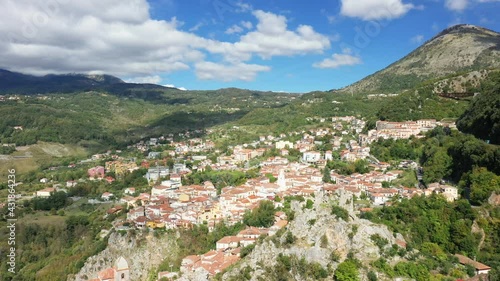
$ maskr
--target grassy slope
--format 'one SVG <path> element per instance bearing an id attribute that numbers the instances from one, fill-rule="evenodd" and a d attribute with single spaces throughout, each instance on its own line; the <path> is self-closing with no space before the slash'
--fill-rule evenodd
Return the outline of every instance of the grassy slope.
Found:
<path id="1" fill-rule="evenodd" d="M 0 177 L 5 178 L 7 174 L 7 169 L 11 169 L 14 168 L 19 175 L 37 169 L 42 164 L 49 163 L 57 159 L 60 159 L 76 157 L 81 158 L 87 156 L 87 151 L 83 148 L 77 145 L 40 142 L 37 144 L 18 148 L 18 151 L 14 152 L 7 160 L 3 159 L 0 160 Z M 17 156 L 26 157 L 28 158 L 13 158 Z"/>

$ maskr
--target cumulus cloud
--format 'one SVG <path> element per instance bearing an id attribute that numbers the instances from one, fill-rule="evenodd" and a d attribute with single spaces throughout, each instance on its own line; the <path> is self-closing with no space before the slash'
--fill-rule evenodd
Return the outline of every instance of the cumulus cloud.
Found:
<path id="1" fill-rule="evenodd" d="M 16 70 L 35 74 L 77 72 L 107 73 L 124 76 L 145 76 L 157 73 L 189 69 L 189 63 L 200 61 L 206 56 L 196 46 L 202 44 L 203 39 L 193 34 L 178 30 L 178 20 L 160 21 L 150 19 L 148 12 L 149 7 L 146 1 L 94 0 L 76 2 L 67 0 L 47 1 L 21 0 L 12 1 L 8 0 L 7 9 L 0 10 L 0 59 L 0 65 L 12 68 Z"/>
<path id="2" fill-rule="evenodd" d="M 251 81 L 255 79 L 256 75 L 260 72 L 270 71 L 272 69 L 270 67 L 261 65 L 240 63 L 236 64 L 221 64 L 210 62 L 202 62 L 195 65 L 196 75 L 199 79 L 204 80 L 220 80 L 228 82 L 236 80 Z"/>
<path id="3" fill-rule="evenodd" d="M 321 52 L 331 46 L 328 37 L 316 32 L 311 26 L 301 25 L 295 30 L 289 30 L 286 17 L 262 11 L 251 11 L 258 22 L 255 31 L 253 23 L 244 21 L 237 25 L 241 34 L 237 42 L 224 42 L 200 36 L 194 33 L 201 25 L 193 26 L 190 32 L 181 30 L 182 22 L 174 18 L 167 20 L 153 20 L 149 13 L 149 6 L 147 0 L 96 0 L 80 1 L 58 0 L 45 1 L 29 0 L 5 0 L 3 7 L 0 11 L 0 66 L 16 71 L 35 74 L 79 72 L 86 73 L 105 73 L 125 77 L 153 77 L 157 75 L 195 68 L 196 74 L 202 79 L 213 79 L 203 73 L 205 69 L 218 65 L 220 70 L 235 69 L 244 70 L 238 78 L 238 72 L 230 74 L 230 80 L 240 79 L 247 81 L 254 78 L 256 73 L 269 70 L 267 66 L 257 65 L 247 63 L 255 56 L 269 59 L 275 56 L 290 56 Z M 205 62 L 208 54 L 222 55 L 223 61 L 213 63 Z M 240 2 L 239 9 L 250 12 L 251 6 Z"/>
<path id="4" fill-rule="evenodd" d="M 363 20 L 370 20 L 393 19 L 398 18 L 404 15 L 412 9 L 417 8 L 413 4 L 407 3 L 403 3 L 402 0 L 341 0 L 341 14 L 345 16 L 359 18 Z"/>
<path id="5" fill-rule="evenodd" d="M 230 27 L 225 31 L 226 34 L 230 34 L 239 33 L 243 32 L 243 28 L 237 25 L 234 25 Z"/>
<path id="6" fill-rule="evenodd" d="M 252 29 L 253 28 L 253 24 L 251 22 L 247 21 L 242 21 L 241 24 L 242 26 L 248 29 Z"/>
<path id="7" fill-rule="evenodd" d="M 361 58 L 357 56 L 355 56 L 351 54 L 351 50 L 345 48 L 341 54 L 337 53 L 335 53 L 330 57 L 332 58 L 327 58 L 320 62 L 313 64 L 314 67 L 319 68 L 338 68 L 344 66 L 349 66 L 361 64 L 362 62 Z"/>
<path id="8" fill-rule="evenodd" d="M 466 9 L 468 5 L 468 0 L 446 0 L 445 3 L 446 8 L 447 8 L 454 11 L 462 11 Z"/>
<path id="9" fill-rule="evenodd" d="M 155 75 L 151 76 L 135 77 L 128 79 L 124 80 L 129 83 L 142 83 L 155 84 L 159 84 L 162 80 L 162 78 L 158 75 Z"/>
<path id="10" fill-rule="evenodd" d="M 467 0 L 446 0 L 445 3 L 445 7 L 451 11 L 460 12 L 464 11 L 473 1 Z M 475 0 L 475 2 L 482 3 L 487 3 L 500 2 L 500 0 Z"/>
<path id="11" fill-rule="evenodd" d="M 330 42 L 327 36 L 317 33 L 311 26 L 305 25 L 299 25 L 295 31 L 288 30 L 287 19 L 283 16 L 259 10 L 253 12 L 253 15 L 259 20 L 255 31 L 248 32 L 240 37 L 240 41 L 233 43 L 212 43 L 206 47 L 211 52 L 223 54 L 227 60 L 234 63 L 249 60 L 253 54 L 265 59 L 269 59 L 274 56 L 288 56 L 305 54 L 310 53 L 320 53 L 324 50 L 330 47 Z"/>
<path id="12" fill-rule="evenodd" d="M 241 20 L 240 25 L 235 24 L 230 27 L 227 29 L 226 29 L 225 33 L 228 34 L 242 33 L 244 30 L 244 28 L 248 29 L 252 29 L 253 28 L 253 24 L 251 22 L 247 21 L 242 21 Z"/>
<path id="13" fill-rule="evenodd" d="M 424 36 L 422 35 L 416 35 L 409 40 L 414 44 L 420 44 L 424 42 Z"/>

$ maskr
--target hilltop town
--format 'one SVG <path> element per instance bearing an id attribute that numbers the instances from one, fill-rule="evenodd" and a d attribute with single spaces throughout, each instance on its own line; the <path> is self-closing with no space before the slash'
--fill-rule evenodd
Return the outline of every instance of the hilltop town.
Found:
<path id="1" fill-rule="evenodd" d="M 366 121 L 354 117 L 334 117 L 330 118 L 309 118 L 309 122 L 316 123 L 316 127 L 307 131 L 296 131 L 285 134 L 262 136 L 254 142 L 219 148 L 210 138 L 212 132 L 208 132 L 208 138 L 190 137 L 191 132 L 148 139 L 129 146 L 126 150 L 110 151 L 70 164 L 66 167 L 52 167 L 51 170 L 88 168 L 84 177 L 62 183 L 44 178 L 40 179 L 40 184 L 45 187 L 33 193 L 34 198 L 51 198 L 57 193 L 73 190 L 86 183 L 98 184 L 103 192 L 92 198 L 82 198 L 72 197 L 73 200 L 88 200 L 88 204 L 108 206 L 105 217 L 113 217 L 111 229 L 102 229 L 103 236 L 112 231 L 122 232 L 152 230 L 174 231 L 178 229 L 189 229 L 195 226 L 206 226 L 210 232 L 219 224 L 233 225 L 243 222 L 246 212 L 257 209 L 263 201 L 271 202 L 276 210 L 283 210 L 286 198 L 299 198 L 304 201 L 312 201 L 319 196 L 333 196 L 339 192 L 348 193 L 355 201 L 355 214 L 361 214 L 406 198 L 439 194 L 451 203 L 459 199 L 458 188 L 441 182 L 424 185 L 421 179 L 421 168 L 418 163 L 408 160 L 388 163 L 380 161 L 370 153 L 370 144 L 380 139 L 400 139 L 421 138 L 427 132 L 439 126 L 454 129 L 454 123 L 444 123 L 433 120 L 419 120 L 415 122 L 377 122 L 373 130 L 365 131 Z M 261 236 L 271 236 L 287 226 L 290 219 L 284 211 L 275 211 L 273 223 L 268 227 L 248 227 L 231 236 L 220 238 L 212 250 L 200 255 L 190 255 L 183 258 L 179 271 L 162 271 L 158 273 L 158 281 L 194 272 L 213 277 L 241 259 L 241 249 L 254 244 Z M 118 261 L 119 266 L 102 270 L 93 280 L 113 280 L 126 266 L 127 272 L 135 270 L 123 261 Z M 136 173 L 146 185 L 138 186 L 122 185 L 126 176 Z M 225 182 L 213 182 L 200 175 L 227 172 Z M 341 169 L 331 168 L 331 163 L 357 165 L 354 173 L 344 173 Z M 402 177 L 414 178 L 412 186 L 403 185 Z M 231 179 L 231 173 L 236 173 L 237 180 Z M 92 163 L 104 163 L 93 167 Z"/>

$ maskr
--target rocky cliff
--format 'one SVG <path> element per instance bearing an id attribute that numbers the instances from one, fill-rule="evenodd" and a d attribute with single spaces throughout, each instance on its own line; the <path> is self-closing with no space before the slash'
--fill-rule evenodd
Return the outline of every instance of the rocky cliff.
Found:
<path id="1" fill-rule="evenodd" d="M 69 276 L 67 281 L 84 281 L 96 278 L 99 272 L 105 269 L 113 267 L 117 259 L 121 256 L 125 258 L 129 265 L 131 281 L 143 281 L 150 280 L 149 275 L 154 274 L 159 264 L 166 258 L 177 254 L 178 250 L 175 237 L 172 235 L 162 235 L 158 237 L 150 233 L 146 234 L 121 234 L 113 231 L 108 240 L 108 247 L 97 255 L 89 258 L 79 273 L 74 276 Z"/>
<path id="2" fill-rule="evenodd" d="M 252 253 L 246 257 L 236 266 L 223 275 L 222 279 L 226 281 L 239 279 L 242 272 L 251 270 L 251 280 L 274 280 L 268 276 L 276 265 L 279 256 L 290 256 L 305 260 L 305 264 L 312 264 L 317 263 L 327 270 L 330 278 L 339 264 L 349 257 L 357 259 L 367 268 L 372 261 L 378 260 L 391 246 L 405 241 L 401 235 L 392 233 L 386 226 L 378 225 L 366 220 L 358 218 L 353 211 L 353 199 L 351 193 L 340 193 L 333 197 L 324 197 L 318 194 L 315 200 L 315 208 L 306 210 L 298 201 L 294 201 L 292 207 L 295 212 L 295 219 L 289 225 L 287 230 L 277 234 L 277 236 L 267 238 L 256 246 Z M 349 212 L 349 219 L 345 221 L 331 214 L 332 205 L 340 206 Z M 293 275 L 294 280 L 315 280 L 311 277 L 305 277 L 298 274 Z M 378 246 L 374 237 L 388 242 L 382 247 Z M 366 272 L 360 272 L 361 281 L 366 279 Z M 287 244 L 290 236 L 289 231 L 294 239 L 293 244 Z M 397 262 L 397 258 L 388 258 L 390 262 Z"/>

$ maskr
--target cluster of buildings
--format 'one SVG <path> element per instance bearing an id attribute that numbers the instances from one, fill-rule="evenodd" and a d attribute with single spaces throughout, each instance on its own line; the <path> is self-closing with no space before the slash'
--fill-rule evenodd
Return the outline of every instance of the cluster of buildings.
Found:
<path id="1" fill-rule="evenodd" d="M 336 184 L 324 187 L 324 191 L 328 194 L 333 193 L 338 189 L 342 189 L 348 191 L 360 198 L 364 193 L 370 200 L 372 205 L 379 206 L 385 204 L 396 196 L 409 199 L 415 196 L 429 196 L 433 194 L 440 194 L 444 196 L 448 202 L 452 202 L 459 199 L 458 188 L 447 185 L 442 185 L 438 183 L 433 183 L 429 185 L 427 189 L 421 189 L 413 187 L 405 187 L 383 188 L 383 183 L 393 181 L 399 178 L 403 172 L 402 170 L 397 170 L 385 171 L 380 170 L 362 174 L 353 174 L 349 176 L 340 175 L 332 170 L 331 174 L 331 178 Z M 377 166 L 383 169 L 388 165 L 385 163 L 381 163 Z"/>
<path id="2" fill-rule="evenodd" d="M 353 162 L 360 159 L 365 159 L 369 157 L 370 155 L 370 147 L 366 146 L 360 146 L 358 142 L 354 140 L 350 140 L 347 144 L 345 149 L 341 151 L 340 156 L 341 160 L 349 162 Z"/>
<path id="3" fill-rule="evenodd" d="M 286 217 L 283 212 L 277 212 L 275 215 L 275 224 L 269 228 L 263 228 L 249 227 L 241 231 L 236 236 L 225 236 L 216 242 L 216 249 L 201 255 L 191 255 L 186 257 L 182 260 L 180 269 L 182 273 L 187 274 L 191 272 L 200 272 L 204 275 L 209 276 L 213 276 L 222 271 L 231 265 L 237 262 L 241 257 L 240 253 L 242 248 L 256 243 L 257 239 L 262 236 L 273 235 L 288 224 Z"/>
<path id="4" fill-rule="evenodd" d="M 272 184 L 269 178 L 264 176 L 249 180 L 243 185 L 223 188 L 220 195 L 217 195 L 217 190 L 211 182 L 207 181 L 200 185 L 177 186 L 157 185 L 153 187 L 150 194 L 142 194 L 137 197 L 127 196 L 122 197 L 119 201 L 133 208 L 128 212 L 128 220 L 138 227 L 152 226 L 170 228 L 189 227 L 195 224 L 207 224 L 209 228 L 213 228 L 217 223 L 223 220 L 227 223 L 231 224 L 241 221 L 244 213 L 258 206 L 259 202 L 263 200 L 273 200 L 275 196 L 302 195 L 310 195 L 322 188 L 322 174 L 318 169 L 310 167 L 306 164 L 294 163 L 293 164 L 264 166 L 261 171 L 264 174 L 273 174 L 278 180 Z M 270 163 L 274 159 L 268 159 Z"/>
<path id="5" fill-rule="evenodd" d="M 360 134 L 359 139 L 361 144 L 368 144 L 381 138 L 386 139 L 407 139 L 413 136 L 418 136 L 424 133 L 433 129 L 437 126 L 443 126 L 453 128 L 457 128 L 453 122 L 439 122 L 434 119 L 422 119 L 415 121 L 396 122 L 380 121 L 376 121 L 376 129 L 368 131 L 368 134 Z"/>
<path id="6" fill-rule="evenodd" d="M 231 155 L 227 155 L 219 156 L 217 159 L 217 163 L 222 166 L 227 165 L 234 165 L 248 161 L 254 158 L 263 156 L 265 152 L 267 149 L 263 148 L 253 149 L 249 149 L 239 145 L 239 146 L 234 147 L 233 152 Z"/>
<path id="7" fill-rule="evenodd" d="M 187 141 L 177 142 L 173 142 L 172 145 L 175 149 L 174 150 L 177 155 L 183 155 L 189 153 L 194 153 L 205 152 L 213 150 L 215 147 L 215 143 L 209 140 L 203 140 L 199 138 L 192 138 L 194 139 L 190 139 Z"/>
<path id="8" fill-rule="evenodd" d="M 384 183 L 389 183 L 402 176 L 403 170 L 387 170 L 389 164 L 371 160 L 373 171 L 363 174 L 341 175 L 334 171 L 329 174 L 333 184 L 323 182 L 323 173 L 320 169 L 325 166 L 327 161 L 334 159 L 332 150 L 318 151 L 324 140 L 329 140 L 333 150 L 339 151 L 341 160 L 350 162 L 371 157 L 369 143 L 379 138 L 392 139 L 408 138 L 429 130 L 441 124 L 435 120 L 423 120 L 403 122 L 390 122 L 380 121 L 376 123 L 376 130 L 369 131 L 367 135 L 359 135 L 359 142 L 350 138 L 362 132 L 366 121 L 350 116 L 331 118 L 331 128 L 321 128 L 275 136 L 262 136 L 258 142 L 234 146 L 230 155 L 219 155 L 215 164 L 202 153 L 214 152 L 215 146 L 212 141 L 195 138 L 175 143 L 172 135 L 139 142 L 133 147 L 145 152 L 165 141 L 169 142 L 170 148 L 168 155 L 182 162 L 187 159 L 196 161 L 196 165 L 188 169 L 185 164 L 177 163 L 170 167 L 164 164 L 152 166 L 145 160 L 141 166 L 148 169 L 145 177 L 152 187 L 149 193 L 139 193 L 132 187 L 125 189 L 119 202 L 128 206 L 127 221 L 114 223 L 117 229 L 125 229 L 125 225 L 132 225 L 138 228 L 162 228 L 166 229 L 189 228 L 195 225 L 206 225 L 211 230 L 222 221 L 230 225 L 241 221 L 246 211 L 255 209 L 263 199 L 272 201 L 276 207 L 282 207 L 282 200 L 274 200 L 278 197 L 297 196 L 311 197 L 320 192 L 327 195 L 343 190 L 359 197 L 365 196 L 374 205 L 385 205 L 394 197 L 407 198 L 419 195 L 441 194 L 450 202 L 458 199 L 458 190 L 454 187 L 437 183 L 429 185 L 426 190 L 409 187 L 384 188 Z M 181 273 L 201 272 L 211 277 L 239 260 L 241 248 L 253 244 L 261 235 L 273 235 L 288 224 L 285 214 L 279 211 L 275 216 L 275 224 L 269 228 L 246 228 L 234 236 L 227 236 L 217 241 L 215 249 L 201 255 L 186 256 L 182 261 Z M 242 185 L 224 187 L 219 191 L 209 180 L 199 185 L 182 185 L 182 177 L 194 170 L 202 171 L 207 166 L 215 170 L 231 170 L 242 169 L 239 165 L 257 157 L 263 157 L 272 146 L 280 151 L 281 156 L 267 158 L 259 163 L 261 176 L 249 179 Z M 118 176 L 140 169 L 135 161 L 124 161 L 116 157 L 101 166 L 92 167 L 87 171 L 89 179 L 107 179 L 106 172 L 111 170 Z M 128 281 L 130 277 L 127 261 L 120 257 L 114 267 L 101 271 L 93 281 Z M 301 161 L 291 163 L 286 157 L 290 149 L 295 149 L 302 153 Z M 36 196 L 49 197 L 55 188 L 46 188 L 37 192 Z M 160 271 L 158 277 L 176 278 L 177 273 Z M 114 194 L 107 192 L 100 197 L 104 202 L 115 198 Z M 161 152 L 148 154 L 148 159 L 159 159 Z M 108 210 L 108 214 L 122 211 L 121 205 Z M 326 118 L 314 119 L 310 121 L 326 122 Z M 285 140 L 292 135 L 296 141 Z"/>
<path id="9" fill-rule="evenodd" d="M 306 163 L 289 163 L 286 159 L 279 157 L 272 157 L 263 162 L 261 169 L 261 175 L 267 175 L 247 180 L 243 185 L 223 187 L 219 195 L 214 185 L 209 180 L 200 185 L 181 186 L 179 175 L 177 185 L 171 185 L 172 178 L 162 184 L 153 186 L 150 194 L 144 192 L 136 197 L 127 195 L 120 199 L 121 203 L 127 204 L 131 209 L 128 214 L 127 219 L 137 227 L 158 227 L 170 229 L 205 224 L 211 229 L 218 223 L 222 221 L 231 224 L 241 221 L 245 212 L 256 208 L 262 200 L 273 200 L 277 197 L 296 196 L 308 197 L 320 191 L 330 195 L 340 189 L 348 191 L 359 197 L 366 195 L 374 205 L 383 205 L 396 196 L 403 198 L 410 198 L 416 195 L 429 195 L 433 193 L 443 194 L 448 200 L 452 201 L 458 199 L 458 191 L 455 187 L 440 185 L 430 185 L 428 190 L 408 187 L 383 188 L 383 182 L 389 183 L 399 178 L 404 171 L 399 170 L 387 171 L 388 163 L 373 164 L 377 170 L 364 174 L 356 174 L 345 176 L 332 171 L 330 177 L 336 184 L 324 183 L 322 171 Z M 281 206 L 279 202 L 274 202 L 276 208 Z"/>

